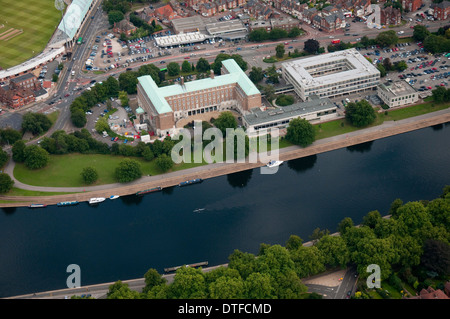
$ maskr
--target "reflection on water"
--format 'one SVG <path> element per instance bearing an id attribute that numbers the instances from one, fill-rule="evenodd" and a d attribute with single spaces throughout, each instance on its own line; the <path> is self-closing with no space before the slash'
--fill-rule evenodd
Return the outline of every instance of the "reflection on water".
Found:
<path id="1" fill-rule="evenodd" d="M 350 146 L 349 145 L 346 149 L 351 152 L 361 152 L 359 153 L 369 152 L 371 149 L 374 142 L 375 141 L 368 141 L 370 142 L 366 142 Z"/>
<path id="2" fill-rule="evenodd" d="M 313 168 L 317 160 L 317 155 L 313 155 L 305 157 L 296 159 L 288 161 L 287 164 L 289 168 L 293 170 L 297 173 L 302 173 L 308 170 Z"/>
<path id="3" fill-rule="evenodd" d="M 246 171 L 235 172 L 237 173 L 232 173 L 227 175 L 227 180 L 230 186 L 234 188 L 242 188 L 246 187 L 252 176 L 253 170 L 244 170 Z"/>

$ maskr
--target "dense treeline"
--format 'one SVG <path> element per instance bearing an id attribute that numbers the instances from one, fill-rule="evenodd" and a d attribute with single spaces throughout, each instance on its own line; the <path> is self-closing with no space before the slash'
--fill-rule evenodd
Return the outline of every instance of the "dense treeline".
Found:
<path id="1" fill-rule="evenodd" d="M 108 298 L 146 299 L 203 298 L 231 299 L 236 298 L 261 299 L 267 298 L 276 299 L 306 298 L 319 297 L 314 294 L 305 294 L 307 289 L 300 279 L 339 267 L 344 268 L 350 265 L 356 265 L 360 276 L 359 282 L 363 285 L 371 272 L 367 272 L 367 265 L 376 264 L 381 267 L 381 280 L 396 283 L 396 287 L 401 290 L 403 283 L 408 283 L 418 291 L 430 284 L 429 277 L 448 279 L 450 272 L 450 186 L 446 186 L 440 197 L 430 201 L 417 201 L 404 204 L 399 198 L 392 203 L 389 213 L 391 218 L 382 218 L 378 211 L 369 212 L 364 218 L 361 225 L 355 226 L 351 218 L 344 218 L 338 225 L 339 236 L 331 236 L 328 231 L 315 230 L 310 237 L 314 245 L 304 247 L 302 239 L 295 235 L 290 236 L 285 246 L 262 244 L 257 255 L 236 250 L 230 255 L 228 267 L 220 267 L 209 272 L 203 272 L 199 269 L 184 267 L 177 270 L 173 283 L 167 284 L 164 278 L 154 269 L 150 269 L 144 276 L 146 285 L 142 293 L 130 290 L 128 286 L 119 281 L 109 287 Z M 359 292 L 357 296 L 361 298 L 370 298 L 365 292 Z"/>

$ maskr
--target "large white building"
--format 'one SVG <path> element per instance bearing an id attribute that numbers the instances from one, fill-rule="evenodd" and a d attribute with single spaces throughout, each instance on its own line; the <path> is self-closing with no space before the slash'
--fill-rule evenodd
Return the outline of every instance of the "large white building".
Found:
<path id="1" fill-rule="evenodd" d="M 376 90 L 380 80 L 380 71 L 355 49 L 349 49 L 327 54 L 315 55 L 311 57 L 286 62 L 282 64 L 282 72 L 285 80 L 293 85 L 294 89 L 301 99 L 305 101 L 312 95 L 316 95 L 321 98 L 326 97 L 330 98 L 370 90 Z"/>

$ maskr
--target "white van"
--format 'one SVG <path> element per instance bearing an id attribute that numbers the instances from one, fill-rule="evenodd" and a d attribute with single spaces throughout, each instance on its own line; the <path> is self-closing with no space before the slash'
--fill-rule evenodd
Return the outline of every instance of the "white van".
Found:
<path id="1" fill-rule="evenodd" d="M 72 69 L 71 75 L 74 76 L 75 75 L 75 71 L 73 70 Z"/>

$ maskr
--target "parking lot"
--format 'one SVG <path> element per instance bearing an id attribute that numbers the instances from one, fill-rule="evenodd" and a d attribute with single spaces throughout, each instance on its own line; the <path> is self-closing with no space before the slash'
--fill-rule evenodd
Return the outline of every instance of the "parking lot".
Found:
<path id="1" fill-rule="evenodd" d="M 447 57 L 440 55 L 432 55 L 425 52 L 421 43 L 408 42 L 410 43 L 399 43 L 393 49 L 381 48 L 374 46 L 360 50 L 362 54 L 371 59 L 375 63 L 382 63 L 385 59 L 389 58 L 392 64 L 403 60 L 407 63 L 408 68 L 401 72 L 395 71 L 389 71 L 382 80 L 389 81 L 404 80 L 421 93 L 420 95 L 424 97 L 431 94 L 431 90 L 439 86 L 449 87 L 447 79 L 450 75 L 447 69 L 450 62 Z"/>

